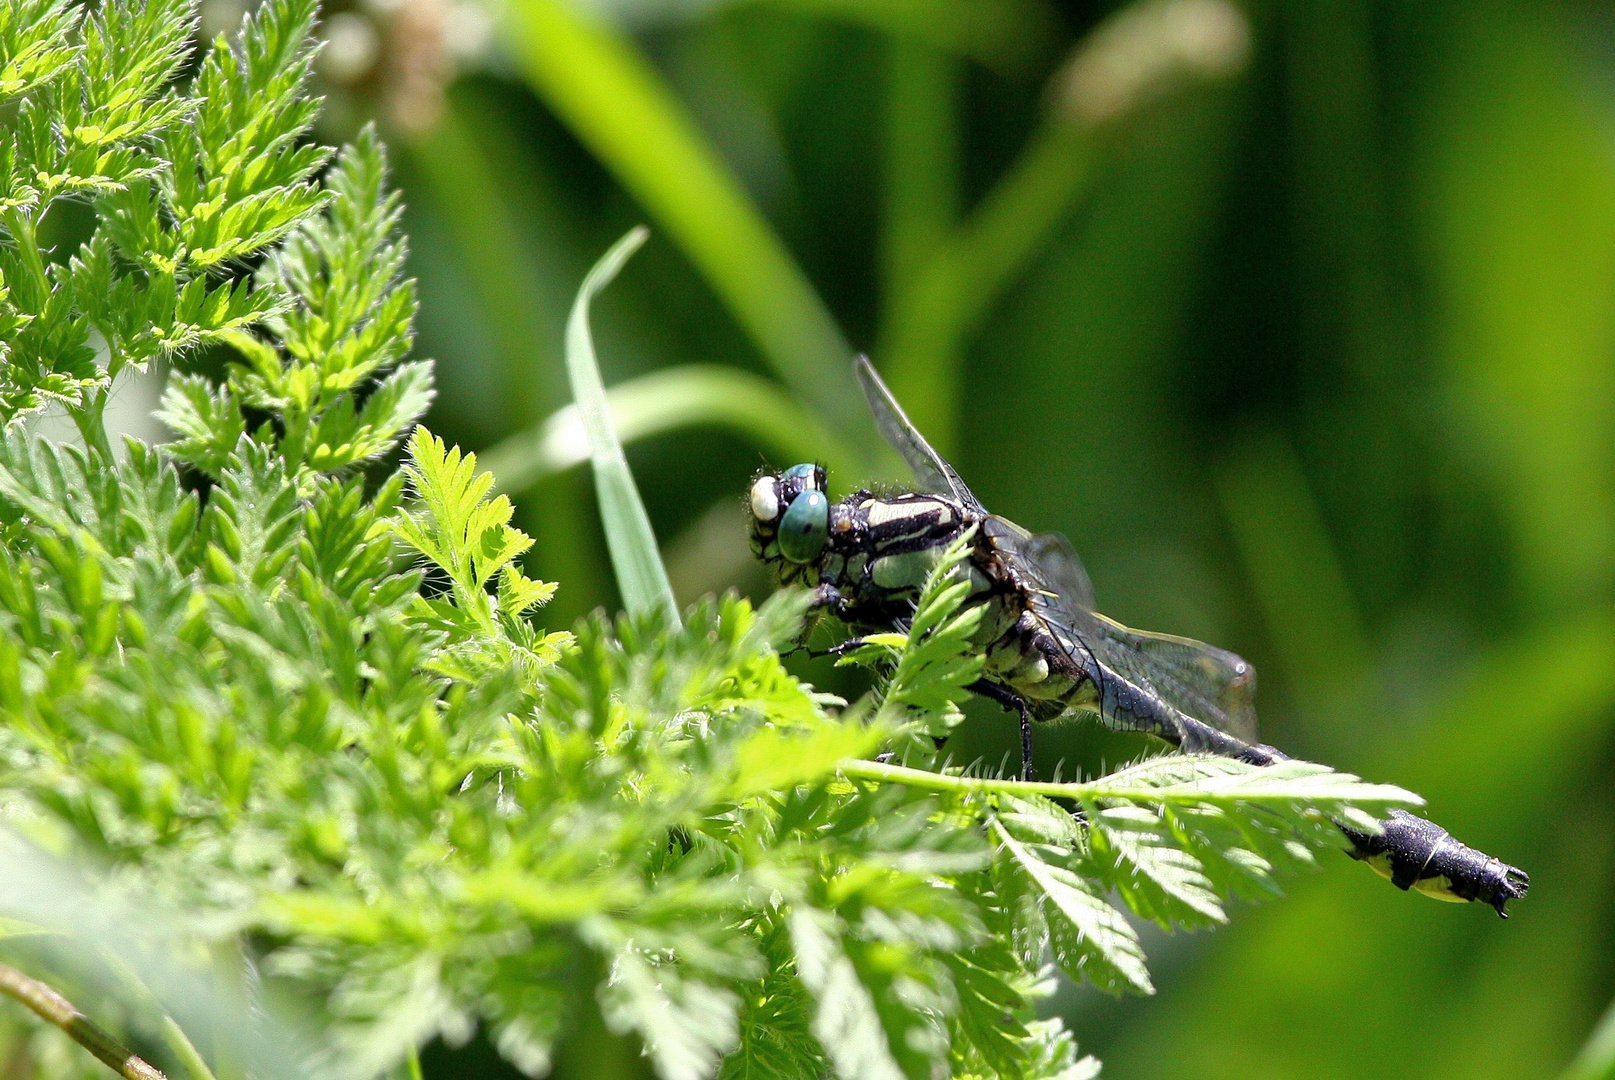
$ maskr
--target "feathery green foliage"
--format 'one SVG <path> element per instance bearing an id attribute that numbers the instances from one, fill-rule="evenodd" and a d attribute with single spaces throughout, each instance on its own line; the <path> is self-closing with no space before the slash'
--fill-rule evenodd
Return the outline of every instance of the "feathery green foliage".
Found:
<path id="1" fill-rule="evenodd" d="M 891 723 L 912 720 L 907 729 L 913 737 L 905 747 L 905 759 L 917 753 L 923 757 L 935 749 L 934 737 L 943 737 L 964 719 L 956 703 L 966 686 L 980 678 L 986 659 L 971 648 L 970 640 L 978 628 L 984 610 L 978 606 L 959 608 L 971 589 L 968 581 L 957 572 L 967 558 L 975 530 L 971 528 L 945 549 L 924 585 L 906 634 L 886 633 L 867 636 L 839 662 L 865 664 L 890 659 L 893 667 L 880 698 L 881 716 Z"/>
<path id="2" fill-rule="evenodd" d="M 111 2 L 87 17 L 65 5 L 30 0 L 0 16 L 0 92 L 21 98 L 5 173 L 4 419 L 59 400 L 79 419 L 88 447 L 58 447 L 12 422 L 0 439 L 0 822 L 44 852 L 89 862 L 145 904 L 173 908 L 243 997 L 285 991 L 310 1007 L 322 1050 L 307 1066 L 372 1077 L 438 1036 L 453 1045 L 482 1028 L 511 1063 L 538 1076 L 589 1010 L 640 1045 L 664 1080 L 788 1076 L 1077 1080 L 1096 1071 L 1057 1022 L 1037 1018 L 1056 966 L 1110 990 L 1150 989 L 1138 938 L 1112 898 L 1167 927 L 1222 922 L 1226 897 L 1270 893 L 1278 875 L 1340 840 L 1331 817 L 1363 828 L 1410 796 L 1298 763 L 1262 770 L 1222 760 L 1158 758 L 1090 783 L 1032 785 L 924 768 L 978 670 L 958 544 L 934 571 L 906 634 L 879 638 L 857 657 L 890 668 L 867 700 L 848 706 L 797 681 L 780 660 L 800 636 L 807 598 L 785 592 L 758 609 L 735 597 L 703 600 L 680 619 L 663 605 L 554 634 L 530 621 L 555 588 L 527 577 L 517 562 L 531 543 L 474 459 L 417 427 L 404 466 L 370 487 L 354 467 L 390 451 L 432 399 L 430 364 L 408 361 L 415 301 L 379 142 L 367 131 L 317 180 L 328 154 L 307 141 L 310 2 L 268 0 L 234 43 L 215 42 L 188 83 L 178 83 L 194 21 L 183 3 Z M 176 373 L 162 405 L 175 442 L 108 452 L 99 410 L 123 367 L 183 357 L 204 340 L 234 351 L 223 381 Z M 48 269 L 34 237 L 53 200 L 90 198 L 100 223 L 82 250 Z M 875 760 L 891 747 L 911 766 Z"/>
<path id="3" fill-rule="evenodd" d="M 8 419 L 57 400 L 66 406 L 93 446 L 108 451 L 100 424 L 111 384 L 126 367 L 143 368 L 154 359 L 171 360 L 294 306 L 286 288 L 250 280 L 243 261 L 259 256 L 329 198 L 315 178 L 329 151 L 303 139 L 318 108 L 302 91 L 310 69 L 314 0 L 268 4 L 247 19 L 235 45 L 221 36 L 206 48 L 197 73 L 185 86 L 176 81 L 190 59 L 195 5 L 184 0 L 107 4 L 88 14 L 74 4 L 29 0 L 0 22 L 0 94 L 14 115 L 11 137 L 0 150 L 0 225 L 9 240 L 0 254 L 0 361 L 0 418 Z M 77 252 L 44 252 L 39 227 L 54 206 L 67 198 L 90 201 L 98 226 Z"/>
<path id="4" fill-rule="evenodd" d="M 367 128 L 325 179 L 324 194 L 329 200 L 325 214 L 306 213 L 257 274 L 255 293 L 281 299 L 267 321 L 279 346 L 236 330 L 223 335 L 245 361 L 232 366 L 227 382 L 218 388 L 195 376 L 176 378 L 165 395 L 160 417 L 182 437 L 171 447 L 175 457 L 215 476 L 243 429 L 241 406 L 272 416 L 285 460 L 320 472 L 335 472 L 386 453 L 433 398 L 430 364 L 420 361 L 400 363 L 409 350 L 416 303 L 413 284 L 400 278 L 406 247 L 395 231 L 400 208 L 396 195 L 385 192 L 383 154 L 373 131 Z M 316 195 L 307 201 L 309 208 L 324 200 Z"/>

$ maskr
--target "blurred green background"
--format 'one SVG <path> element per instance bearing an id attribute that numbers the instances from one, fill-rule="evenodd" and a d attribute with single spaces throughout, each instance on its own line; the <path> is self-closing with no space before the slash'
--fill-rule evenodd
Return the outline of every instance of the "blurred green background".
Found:
<path id="1" fill-rule="evenodd" d="M 439 362 L 433 430 L 485 455 L 537 539 L 528 571 L 562 583 L 552 623 L 615 600 L 588 479 L 563 413 L 562 321 L 585 268 L 630 225 L 649 222 L 655 238 L 596 307 L 597 341 L 635 469 L 681 600 L 728 586 L 768 591 L 746 553 L 741 495 L 756 469 L 810 456 L 829 462 L 836 493 L 897 470 L 876 445 L 846 370 L 851 350 L 866 350 L 988 506 L 1033 529 L 1065 531 L 1088 562 L 1104 611 L 1137 626 L 1198 636 L 1242 652 L 1258 665 L 1265 737 L 1291 752 L 1418 790 L 1453 833 L 1530 871 L 1534 888 L 1513 919 L 1403 895 L 1342 857 L 1219 933 L 1148 940 L 1161 995 L 1122 1002 L 1066 985 L 1053 1002 L 1113 1077 L 1557 1077 L 1615 994 L 1615 786 L 1609 783 L 1615 668 L 1615 17 L 1606 5 L 1485 0 L 1160 0 L 1131 7 L 1024 0 L 507 0 L 497 9 L 449 0 L 347 0 L 330 9 L 322 71 L 332 139 L 379 116 L 393 145 L 424 306 L 418 352 Z M 1092 767 L 1108 750 L 1086 728 L 1039 733 L 1042 769 Z M 987 707 L 952 747 L 963 758 L 1010 753 L 1014 726 Z M 233 23 L 241 8 L 212 0 L 209 25 Z"/>

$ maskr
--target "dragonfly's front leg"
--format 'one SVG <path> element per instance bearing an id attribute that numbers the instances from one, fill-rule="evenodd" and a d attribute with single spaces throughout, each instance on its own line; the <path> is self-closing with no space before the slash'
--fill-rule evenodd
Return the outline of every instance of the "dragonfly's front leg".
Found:
<path id="1" fill-rule="evenodd" d="M 1026 700 L 1003 685 L 983 679 L 968 685 L 965 689 L 991 699 L 1005 708 L 1017 711 L 1020 717 L 1022 752 L 1021 780 L 1026 781 L 1035 779 L 1032 742 L 1032 721 L 1030 709 Z"/>
<path id="2" fill-rule="evenodd" d="M 884 625 L 886 621 L 880 613 L 860 608 L 833 586 L 823 583 L 812 590 L 808 611 L 817 614 L 829 611 L 849 627 Z M 869 642 L 864 636 L 858 635 L 824 650 L 805 649 L 812 658 L 839 657 L 855 651 Z"/>
<path id="3" fill-rule="evenodd" d="M 855 637 L 831 646 L 823 650 L 805 649 L 810 658 L 817 659 L 828 657 L 838 658 L 861 647 L 866 643 L 866 639 L 859 637 Z"/>
<path id="4" fill-rule="evenodd" d="M 839 590 L 829 584 L 821 584 L 811 590 L 807 611 L 810 616 L 816 617 L 827 610 L 845 621 L 848 603 Z M 857 645 L 857 640 L 845 642 L 822 651 L 809 648 L 805 639 L 811 634 L 812 624 L 811 619 L 804 630 L 803 639 L 792 652 L 805 652 L 810 658 L 817 659 L 829 656 L 839 656 Z"/>

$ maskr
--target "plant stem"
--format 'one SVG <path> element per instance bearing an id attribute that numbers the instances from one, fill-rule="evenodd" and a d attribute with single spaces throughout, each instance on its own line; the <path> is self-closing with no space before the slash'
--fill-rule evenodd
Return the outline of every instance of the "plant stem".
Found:
<path id="1" fill-rule="evenodd" d="M 881 340 L 887 380 L 912 417 L 945 456 L 953 444 L 959 394 L 957 358 L 964 342 L 1044 244 L 1089 184 L 1094 138 L 1090 132 L 1062 119 L 1051 119 L 971 215 L 917 270 L 891 303 Z"/>
<path id="2" fill-rule="evenodd" d="M 24 284 L 28 291 L 21 299 L 21 310 L 30 314 L 38 314 L 43 311 L 51 292 L 48 274 L 37 239 L 37 219 L 31 218 L 21 211 L 15 211 L 4 215 L 3 221 L 16 245 L 21 264 L 28 271 Z"/>
<path id="3" fill-rule="evenodd" d="M 884 205 L 881 258 L 884 333 L 878 359 L 908 412 L 945 455 L 952 453 L 952 420 L 957 408 L 958 367 L 962 358 L 962 336 L 947 329 L 922 344 L 908 343 L 886 353 L 893 326 L 904 328 L 904 337 L 914 337 L 905 320 L 948 323 L 958 281 L 927 280 L 917 294 L 922 276 L 934 279 L 960 271 L 957 262 L 935 258 L 948 250 L 959 213 L 958 85 L 960 72 L 957 60 L 910 41 L 895 39 L 889 44 Z"/>
<path id="4" fill-rule="evenodd" d="M 166 1080 L 166 1075 L 135 1054 L 94 1023 L 54 989 L 8 965 L 0 964 L 0 991 L 22 1003 L 46 1021 L 54 1025 L 127 1080 Z"/>
<path id="5" fill-rule="evenodd" d="M 1252 791 L 1208 789 L 1193 782 L 1160 787 L 1118 786 L 1103 779 L 1091 782 L 1046 782 L 951 775 L 861 759 L 845 759 L 837 765 L 838 771 L 849 778 L 898 783 L 914 788 L 952 794 L 983 794 L 1034 795 L 1091 802 L 1097 800 L 1127 800 L 1165 805 L 1294 803 L 1297 795 L 1286 791 Z M 1392 805 L 1415 806 L 1423 801 L 1399 788 L 1382 785 L 1364 785 L 1355 797 L 1368 797 Z"/>
<path id="6" fill-rule="evenodd" d="M 888 46 L 886 149 L 884 165 L 884 200 L 881 245 L 881 290 L 887 302 L 901 294 L 920 266 L 945 241 L 957 221 L 959 206 L 959 141 L 957 120 L 960 73 L 956 59 L 906 40 L 893 39 Z"/>
<path id="7" fill-rule="evenodd" d="M 215 1075 L 184 1031 L 166 1010 L 143 980 L 117 955 L 107 950 L 102 950 L 102 960 L 121 982 L 129 995 L 142 1003 L 143 1007 L 160 1018 L 159 1028 L 169 1048 L 195 1080 L 216 1080 Z"/>
<path id="8" fill-rule="evenodd" d="M 1226 76 L 1241 67 L 1248 52 L 1248 28 L 1235 8 L 1221 3 L 1186 4 L 1165 0 L 1146 0 L 1112 15 L 1083 40 L 1051 85 L 1051 108 L 1039 130 L 971 215 L 914 274 L 889 307 L 879 343 L 888 382 L 912 419 L 946 457 L 954 441 L 960 395 L 958 354 L 1004 294 L 1026 270 L 1093 183 L 1095 157 L 1109 131 L 1178 84 Z"/>
<path id="9" fill-rule="evenodd" d="M 14 235 L 23 264 L 29 272 L 29 277 L 39 294 L 35 301 L 41 310 L 50 293 L 49 277 L 37 239 L 33 223 L 20 218 L 18 226 L 14 226 Z"/>
<path id="10" fill-rule="evenodd" d="M 411 1046 L 408 1051 L 406 1062 L 408 1080 L 425 1080 L 418 1052 L 415 1047 Z"/>
<path id="11" fill-rule="evenodd" d="M 170 1049 L 195 1080 L 216 1080 L 215 1075 L 195 1046 L 179 1025 L 171 1016 L 164 1012 L 161 1021 L 162 1034 Z"/>
<path id="12" fill-rule="evenodd" d="M 861 759 L 849 759 L 840 762 L 837 768 L 845 777 L 882 782 L 900 783 L 906 786 L 950 794 L 997 794 L 1038 795 L 1061 798 L 1094 798 L 1099 785 L 1070 782 L 1063 783 L 1026 781 L 952 775 Z"/>
<path id="13" fill-rule="evenodd" d="M 104 415 L 109 396 L 109 387 L 102 387 L 93 391 L 87 404 L 80 408 L 68 408 L 69 412 L 87 447 L 101 454 L 109 464 L 115 460 L 110 442 L 106 432 Z"/>

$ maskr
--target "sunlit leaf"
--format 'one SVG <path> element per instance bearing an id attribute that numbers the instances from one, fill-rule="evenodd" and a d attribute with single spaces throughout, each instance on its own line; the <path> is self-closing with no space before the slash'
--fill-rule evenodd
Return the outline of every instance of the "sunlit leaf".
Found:
<path id="1" fill-rule="evenodd" d="M 613 280 L 624 264 L 650 235 L 642 226 L 629 232 L 608 251 L 585 278 L 573 307 L 567 330 L 567 364 L 575 399 L 589 445 L 602 521 L 623 601 L 629 613 L 642 614 L 659 611 L 672 623 L 678 623 L 678 611 L 656 541 L 611 419 L 595 355 L 589 323 L 589 306 L 594 297 Z"/>

